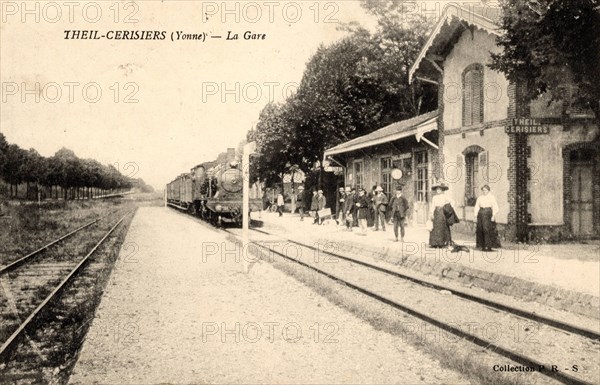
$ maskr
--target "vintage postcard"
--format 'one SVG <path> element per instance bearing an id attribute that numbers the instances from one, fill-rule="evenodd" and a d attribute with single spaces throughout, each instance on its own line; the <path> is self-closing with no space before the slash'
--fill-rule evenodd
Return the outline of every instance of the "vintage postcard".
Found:
<path id="1" fill-rule="evenodd" d="M 0 0 L 0 384 L 513 384 L 600 384 L 600 4 L 595 0 L 439 0 L 214 0 Z"/>

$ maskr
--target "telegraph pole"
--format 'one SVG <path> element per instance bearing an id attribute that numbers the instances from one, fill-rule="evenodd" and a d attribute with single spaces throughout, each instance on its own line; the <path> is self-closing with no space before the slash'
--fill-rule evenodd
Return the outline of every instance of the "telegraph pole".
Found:
<path id="1" fill-rule="evenodd" d="M 250 142 L 243 146 L 242 167 L 243 200 L 242 217 L 242 245 L 241 252 L 244 253 L 244 250 L 248 251 L 249 233 L 249 214 L 250 210 L 249 203 L 249 196 L 250 184 L 249 186 L 250 176 L 249 170 L 250 162 L 250 154 L 255 152 L 256 148 L 256 142 Z M 246 260 L 246 256 L 242 255 L 243 267 L 246 274 L 249 270 L 249 261 Z"/>

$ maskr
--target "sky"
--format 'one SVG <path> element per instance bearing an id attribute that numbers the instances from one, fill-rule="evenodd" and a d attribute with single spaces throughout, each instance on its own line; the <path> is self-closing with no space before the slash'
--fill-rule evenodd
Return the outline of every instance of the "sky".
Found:
<path id="1" fill-rule="evenodd" d="M 71 149 L 81 158 L 93 158 L 105 164 L 114 164 L 126 175 L 140 177 L 156 188 L 161 188 L 176 176 L 199 163 L 212 160 L 228 147 L 236 147 L 258 120 L 260 111 L 270 100 L 281 101 L 298 86 L 307 62 L 320 44 L 330 44 L 346 34 L 336 29 L 340 23 L 356 21 L 372 28 L 374 22 L 355 1 L 323 2 L 301 1 L 292 2 L 180 1 L 141 1 L 27 2 L 2 0 L 0 33 L 0 77 L 2 84 L 2 99 L 0 107 L 0 130 L 10 142 L 27 149 L 33 147 L 45 156 L 50 156 L 63 146 Z M 95 36 L 116 37 L 117 31 L 148 31 L 152 38 L 157 34 L 165 40 L 72 39 L 76 30 L 98 31 Z M 177 40 L 177 31 L 184 35 L 200 35 L 205 40 Z M 238 36 L 239 40 L 225 40 L 230 31 Z M 247 31 L 259 39 L 243 39 Z"/>
<path id="2" fill-rule="evenodd" d="M 372 31 L 377 23 L 354 0 L 332 1 L 214 1 L 168 0 L 25 1 L 0 0 L 0 130 L 8 141 L 26 149 L 34 148 L 44 156 L 51 156 L 62 147 L 71 148 L 80 158 L 93 158 L 105 164 L 113 164 L 128 176 L 139 177 L 159 189 L 180 174 L 200 163 L 213 160 L 229 147 L 237 147 L 248 131 L 257 123 L 260 111 L 270 101 L 281 102 L 298 86 L 307 62 L 321 44 L 327 45 L 342 38 L 347 33 L 338 29 L 343 23 L 358 22 Z M 416 11 L 440 14 L 449 1 L 414 1 Z M 95 39 L 74 39 L 76 32 L 81 36 Z M 127 39 L 135 35 L 150 39 Z"/>

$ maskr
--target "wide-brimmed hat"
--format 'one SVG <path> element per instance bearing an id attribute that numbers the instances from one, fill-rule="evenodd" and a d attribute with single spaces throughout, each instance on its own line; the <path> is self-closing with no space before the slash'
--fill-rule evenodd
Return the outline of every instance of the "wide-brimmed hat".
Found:
<path id="1" fill-rule="evenodd" d="M 436 182 L 438 183 L 434 183 L 433 187 L 432 185 L 432 190 L 435 190 L 439 188 L 443 190 L 443 191 L 447 191 L 449 189 L 448 185 L 445 182 L 441 181 Z"/>
<path id="2" fill-rule="evenodd" d="M 345 190 L 347 192 L 351 192 L 352 191 L 351 187 L 346 187 Z"/>
<path id="3" fill-rule="evenodd" d="M 299 190 L 304 190 L 304 187 L 303 186 L 299 186 L 298 189 Z"/>
<path id="4" fill-rule="evenodd" d="M 377 192 L 384 191 L 382 187 L 381 186 L 377 186 L 375 190 Z"/>

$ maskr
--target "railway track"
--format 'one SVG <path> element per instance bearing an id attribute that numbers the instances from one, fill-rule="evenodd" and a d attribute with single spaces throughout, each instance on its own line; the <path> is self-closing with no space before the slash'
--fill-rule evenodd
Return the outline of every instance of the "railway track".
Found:
<path id="1" fill-rule="evenodd" d="M 350 262 L 406 280 L 410 281 L 419 285 L 442 291 L 443 290 L 450 291 L 452 295 L 490 307 L 513 314 L 526 319 L 537 322 L 581 336 L 600 341 L 600 330 L 594 330 L 571 323 L 545 316 L 520 308 L 475 295 L 426 280 L 405 274 L 362 260 L 321 249 L 317 247 L 300 242 L 284 238 L 286 242 L 289 242 L 308 249 Z M 257 229 L 250 229 L 266 235 L 282 237 L 280 235 L 269 233 L 265 231 Z"/>
<path id="2" fill-rule="evenodd" d="M 61 293 L 84 269 L 87 263 L 98 249 L 118 227 L 134 210 L 130 210 L 123 215 L 87 252 L 83 250 L 86 246 L 83 240 L 75 246 L 76 250 L 75 255 L 65 255 L 59 250 L 54 250 L 60 243 L 107 218 L 115 213 L 101 217 L 80 227 L 0 269 L 0 282 L 1 288 L 5 295 L 1 304 L 3 323 L 0 333 L 0 357 L 5 357 L 29 328 L 34 327 L 40 316 L 59 297 Z"/>
<path id="3" fill-rule="evenodd" d="M 600 332 L 591 329 L 537 314 L 532 312 L 400 273 L 362 260 L 331 252 L 258 229 L 251 229 L 257 232 L 278 238 L 295 245 L 297 249 L 292 257 L 286 252 L 277 251 L 265 240 L 254 242 L 263 250 L 299 265 L 424 322 L 510 360 L 519 365 L 545 369 L 538 372 L 561 383 L 584 385 L 598 383 L 597 374 L 600 370 L 598 361 Z M 314 255 L 315 251 L 336 259 L 336 263 L 327 263 L 323 260 L 300 259 L 295 256 Z M 464 325 L 479 326 L 479 330 Z M 490 330 L 494 330 L 497 335 L 490 335 Z M 232 231 L 224 230 L 235 236 Z M 566 368 L 569 358 L 570 366 Z M 572 365 L 578 365 L 577 370 Z"/>

